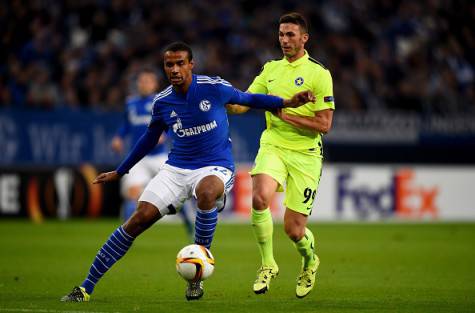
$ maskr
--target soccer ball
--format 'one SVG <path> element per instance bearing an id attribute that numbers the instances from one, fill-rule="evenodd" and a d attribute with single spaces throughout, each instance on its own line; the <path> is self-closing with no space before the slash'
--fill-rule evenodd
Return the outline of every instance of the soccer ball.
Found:
<path id="1" fill-rule="evenodd" d="M 176 260 L 176 268 L 181 277 L 188 281 L 197 281 L 204 280 L 211 276 L 214 270 L 214 265 L 215 263 L 214 258 L 209 250 L 203 246 L 195 244 L 192 244 L 185 247 L 179 251 Z"/>

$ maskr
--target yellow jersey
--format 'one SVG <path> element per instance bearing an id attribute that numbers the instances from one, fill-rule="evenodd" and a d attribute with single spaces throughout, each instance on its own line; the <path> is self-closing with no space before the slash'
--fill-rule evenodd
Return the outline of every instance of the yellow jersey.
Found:
<path id="1" fill-rule="evenodd" d="M 261 72 L 254 80 L 248 89 L 249 92 L 273 95 L 288 99 L 300 91 L 311 90 L 316 97 L 316 103 L 308 103 L 297 108 L 287 108 L 283 111 L 291 115 L 306 116 L 314 116 L 315 112 L 327 109 L 335 109 L 333 94 L 332 79 L 329 70 L 308 55 L 306 50 L 304 56 L 293 62 L 288 62 L 286 58 L 270 61 L 265 64 Z M 321 150 L 322 146 L 322 134 L 309 129 L 298 128 L 286 122 L 269 112 L 266 112 L 266 129 L 262 134 L 260 142 L 263 144 L 269 144 L 293 150 L 305 150 L 310 151 Z"/>

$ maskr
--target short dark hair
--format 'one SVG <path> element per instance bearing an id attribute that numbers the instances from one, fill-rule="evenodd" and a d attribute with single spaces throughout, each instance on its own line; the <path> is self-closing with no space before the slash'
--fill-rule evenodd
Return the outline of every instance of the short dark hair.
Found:
<path id="1" fill-rule="evenodd" d="M 293 12 L 282 15 L 279 20 L 279 25 L 285 23 L 290 23 L 298 25 L 303 33 L 307 33 L 308 31 L 308 27 L 306 19 L 299 13 L 296 12 Z"/>
<path id="2" fill-rule="evenodd" d="M 164 50 L 163 51 L 163 56 L 166 52 L 170 51 L 174 52 L 181 51 L 186 51 L 188 54 L 188 60 L 191 61 L 193 60 L 193 56 L 191 47 L 185 43 L 183 42 L 177 41 L 179 42 L 174 42 L 166 46 Z"/>

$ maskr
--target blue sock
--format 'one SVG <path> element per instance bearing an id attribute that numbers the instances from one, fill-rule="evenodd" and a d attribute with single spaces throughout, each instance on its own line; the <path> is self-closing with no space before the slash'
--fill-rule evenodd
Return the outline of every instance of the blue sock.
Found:
<path id="1" fill-rule="evenodd" d="M 209 249 L 211 245 L 216 227 L 217 223 L 217 217 L 218 215 L 217 208 L 214 208 L 208 211 L 204 211 L 197 208 L 197 213 L 195 221 L 195 243 L 204 246 Z"/>
<path id="2" fill-rule="evenodd" d="M 125 232 L 122 226 L 116 229 L 98 252 L 91 266 L 87 277 L 82 284 L 88 294 L 92 293 L 96 284 L 101 278 L 110 268 L 115 263 L 126 253 L 132 244 L 135 238 L 132 237 Z"/>
<path id="3" fill-rule="evenodd" d="M 137 205 L 137 201 L 133 200 L 126 200 L 124 204 L 124 221 L 127 221 L 130 217 L 135 211 Z"/>

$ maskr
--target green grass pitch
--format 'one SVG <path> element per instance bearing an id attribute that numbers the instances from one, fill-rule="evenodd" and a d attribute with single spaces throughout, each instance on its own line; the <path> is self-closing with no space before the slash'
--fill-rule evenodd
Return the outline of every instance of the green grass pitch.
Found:
<path id="1" fill-rule="evenodd" d="M 475 312 L 475 224 L 325 224 L 310 224 L 317 238 L 317 247 L 321 262 L 316 289 L 304 299 L 295 298 L 295 282 L 299 269 L 300 258 L 290 241 L 285 237 L 282 225 L 275 225 L 275 255 L 280 267 L 280 274 L 274 281 L 266 295 L 254 295 L 251 288 L 259 262 L 258 252 L 250 225 L 219 224 L 212 250 L 216 259 L 215 273 L 205 284 L 205 295 L 201 301 L 187 302 L 184 296 L 185 283 L 175 271 L 175 257 L 180 248 L 188 244 L 183 227 L 176 224 L 160 224 L 151 228 L 140 237 L 126 256 L 109 271 L 98 285 L 89 303 L 60 303 L 59 298 L 70 291 L 73 286 L 81 283 L 98 249 L 118 224 L 116 220 L 53 222 L 35 225 L 25 221 L 2 220 L 0 224 L 0 312 L 204 312 L 273 312 L 323 312 Z"/>

